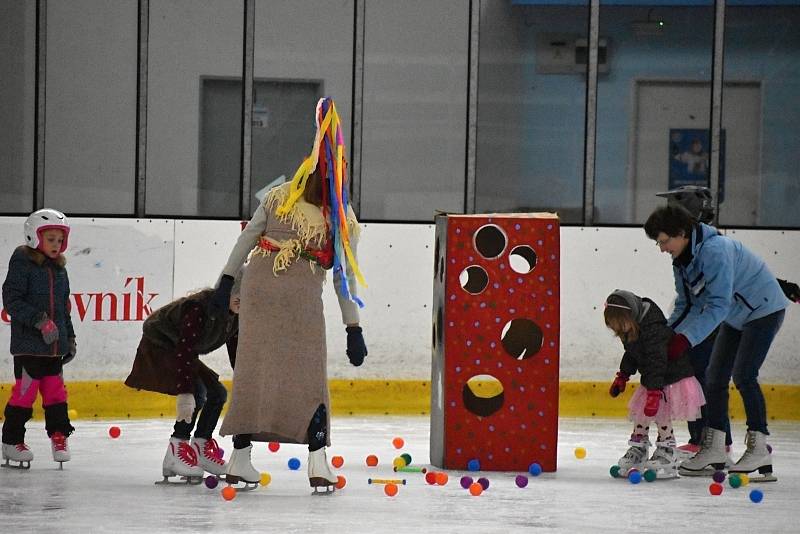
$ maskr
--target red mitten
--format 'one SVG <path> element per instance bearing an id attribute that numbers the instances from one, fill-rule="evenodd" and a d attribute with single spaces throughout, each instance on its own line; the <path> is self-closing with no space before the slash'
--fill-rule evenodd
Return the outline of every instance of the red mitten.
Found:
<path id="1" fill-rule="evenodd" d="M 682 356 L 691 346 L 688 339 L 682 334 L 674 334 L 670 340 L 668 346 L 668 360 L 672 361 Z"/>
<path id="2" fill-rule="evenodd" d="M 625 373 L 621 371 L 618 371 L 609 391 L 610 396 L 616 397 L 620 394 L 625 391 L 627 381 L 629 380 L 629 376 Z"/>
<path id="3" fill-rule="evenodd" d="M 647 398 L 644 409 L 644 416 L 651 417 L 655 416 L 658 411 L 661 400 L 663 394 L 662 390 L 653 390 L 647 389 Z"/>

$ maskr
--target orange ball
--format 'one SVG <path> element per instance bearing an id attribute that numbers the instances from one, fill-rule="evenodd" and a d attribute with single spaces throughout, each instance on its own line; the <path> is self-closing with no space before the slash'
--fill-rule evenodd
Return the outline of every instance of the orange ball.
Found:
<path id="1" fill-rule="evenodd" d="M 372 454 L 366 457 L 366 465 L 369 467 L 374 467 L 378 465 L 378 458 L 376 455 Z"/>
<path id="2" fill-rule="evenodd" d="M 443 472 L 437 472 L 435 476 L 436 484 L 437 484 L 442 486 L 447 484 L 449 478 L 447 473 Z"/>
<path id="3" fill-rule="evenodd" d="M 344 460 L 342 456 L 333 456 L 331 460 L 333 467 L 338 468 L 336 469 L 341 468 L 344 463 Z"/>
<path id="4" fill-rule="evenodd" d="M 404 441 L 403 439 L 399 437 L 395 437 L 392 441 L 393 446 L 397 449 L 401 449 L 404 445 Z"/>
<path id="5" fill-rule="evenodd" d="M 337 481 L 336 486 L 335 484 L 336 489 L 340 489 L 344 488 L 347 482 L 345 477 L 341 475 L 337 475 Z"/>
<path id="6" fill-rule="evenodd" d="M 384 487 L 384 491 L 386 495 L 391 497 L 395 496 L 398 492 L 398 487 L 396 484 L 390 483 L 391 484 L 386 484 Z"/>
<path id="7" fill-rule="evenodd" d="M 233 486 L 226 486 L 226 487 L 222 489 L 221 493 L 223 498 L 227 501 L 230 501 L 234 499 L 236 495 L 237 491 L 236 490 Z"/>
<path id="8" fill-rule="evenodd" d="M 469 490 L 472 496 L 480 496 L 483 491 L 483 487 L 480 483 L 474 482 L 469 486 Z"/>

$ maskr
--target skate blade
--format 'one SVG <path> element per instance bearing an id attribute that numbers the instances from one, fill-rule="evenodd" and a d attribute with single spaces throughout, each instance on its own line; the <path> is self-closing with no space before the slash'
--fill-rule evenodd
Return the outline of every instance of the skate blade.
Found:
<path id="1" fill-rule="evenodd" d="M 192 476 L 188 477 L 184 476 L 179 477 L 177 480 L 172 480 L 170 476 L 164 475 L 163 480 L 154 482 L 155 485 L 175 485 L 179 486 L 198 485 L 203 481 L 203 476 Z M 177 476 L 176 474 L 171 476 Z"/>
<path id="2" fill-rule="evenodd" d="M 312 496 L 324 496 L 333 494 L 336 490 L 335 486 L 312 486 L 313 488 Z"/>
<path id="3" fill-rule="evenodd" d="M 248 481 L 236 475 L 227 474 L 223 477 L 218 475 L 218 479 L 225 482 L 229 485 L 233 486 L 239 491 L 251 491 L 259 487 L 260 482 L 256 481 Z M 243 486 L 239 486 L 240 483 L 245 485 Z"/>
<path id="4" fill-rule="evenodd" d="M 14 469 L 26 470 L 30 469 L 30 461 L 19 461 L 16 465 L 8 463 L 12 460 L 6 459 L 5 463 L 0 466 L 5 468 Z M 28 465 L 22 465 L 26 463 Z"/>
<path id="5" fill-rule="evenodd" d="M 759 475 L 750 476 L 749 474 L 757 470 L 754 470 L 749 472 L 745 471 L 733 471 L 729 470 L 729 475 L 736 474 L 744 474 L 748 475 L 749 481 L 752 482 L 773 482 L 777 481 L 777 477 L 774 476 L 772 472 L 772 466 L 771 465 L 767 466 L 763 466 L 757 469 Z"/>

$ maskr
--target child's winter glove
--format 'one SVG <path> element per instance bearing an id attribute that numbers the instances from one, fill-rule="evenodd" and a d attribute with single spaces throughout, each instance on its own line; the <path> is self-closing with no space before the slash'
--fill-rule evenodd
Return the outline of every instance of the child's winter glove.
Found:
<path id="1" fill-rule="evenodd" d="M 668 346 L 668 360 L 672 361 L 681 357 L 691 346 L 688 339 L 682 334 L 674 334 L 670 340 Z"/>
<path id="2" fill-rule="evenodd" d="M 626 384 L 629 379 L 629 375 L 621 371 L 618 371 L 614 380 L 609 390 L 610 397 L 616 397 L 620 394 L 626 390 Z"/>
<path id="3" fill-rule="evenodd" d="M 65 365 L 73 360 L 76 355 L 77 351 L 76 341 L 74 337 L 68 338 L 69 344 L 69 352 L 63 356 L 62 355 L 61 361 L 62 365 Z"/>
<path id="4" fill-rule="evenodd" d="M 644 416 L 651 417 L 655 416 L 658 411 L 659 407 L 663 394 L 662 390 L 652 390 L 648 389 L 646 401 L 644 409 Z"/>
<path id="5" fill-rule="evenodd" d="M 347 348 L 346 353 L 352 365 L 357 366 L 361 366 L 368 353 L 362 333 L 362 328 L 359 326 L 346 326 L 347 338 Z"/>
<path id="6" fill-rule="evenodd" d="M 47 315 L 43 313 L 39 322 L 35 324 L 35 327 L 40 330 L 44 341 L 47 345 L 54 343 L 59 337 L 59 332 L 57 327 L 53 321 L 49 319 Z"/>
<path id="7" fill-rule="evenodd" d="M 177 395 L 177 414 L 176 421 L 180 422 L 184 421 L 187 423 L 191 423 L 192 417 L 196 406 L 195 402 L 194 395 L 190 393 L 181 393 Z"/>
<path id="8" fill-rule="evenodd" d="M 219 314 L 229 311 L 230 303 L 231 294 L 234 283 L 234 278 L 229 275 L 223 275 L 220 280 L 218 285 L 210 298 L 209 303 L 213 310 Z"/>
<path id="9" fill-rule="evenodd" d="M 798 284 L 781 279 L 777 279 L 780 286 L 786 297 L 793 301 L 793 302 L 800 303 L 800 287 Z"/>

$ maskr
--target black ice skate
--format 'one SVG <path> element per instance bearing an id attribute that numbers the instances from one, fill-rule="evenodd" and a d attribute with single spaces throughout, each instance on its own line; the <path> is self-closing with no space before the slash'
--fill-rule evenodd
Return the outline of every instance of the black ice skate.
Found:
<path id="1" fill-rule="evenodd" d="M 33 453 L 25 443 L 13 444 L 2 443 L 2 457 L 5 462 L 1 465 L 4 467 L 19 469 L 30 469 L 30 463 L 33 459 Z M 9 462 L 16 462 L 16 464 L 12 464 Z"/>

